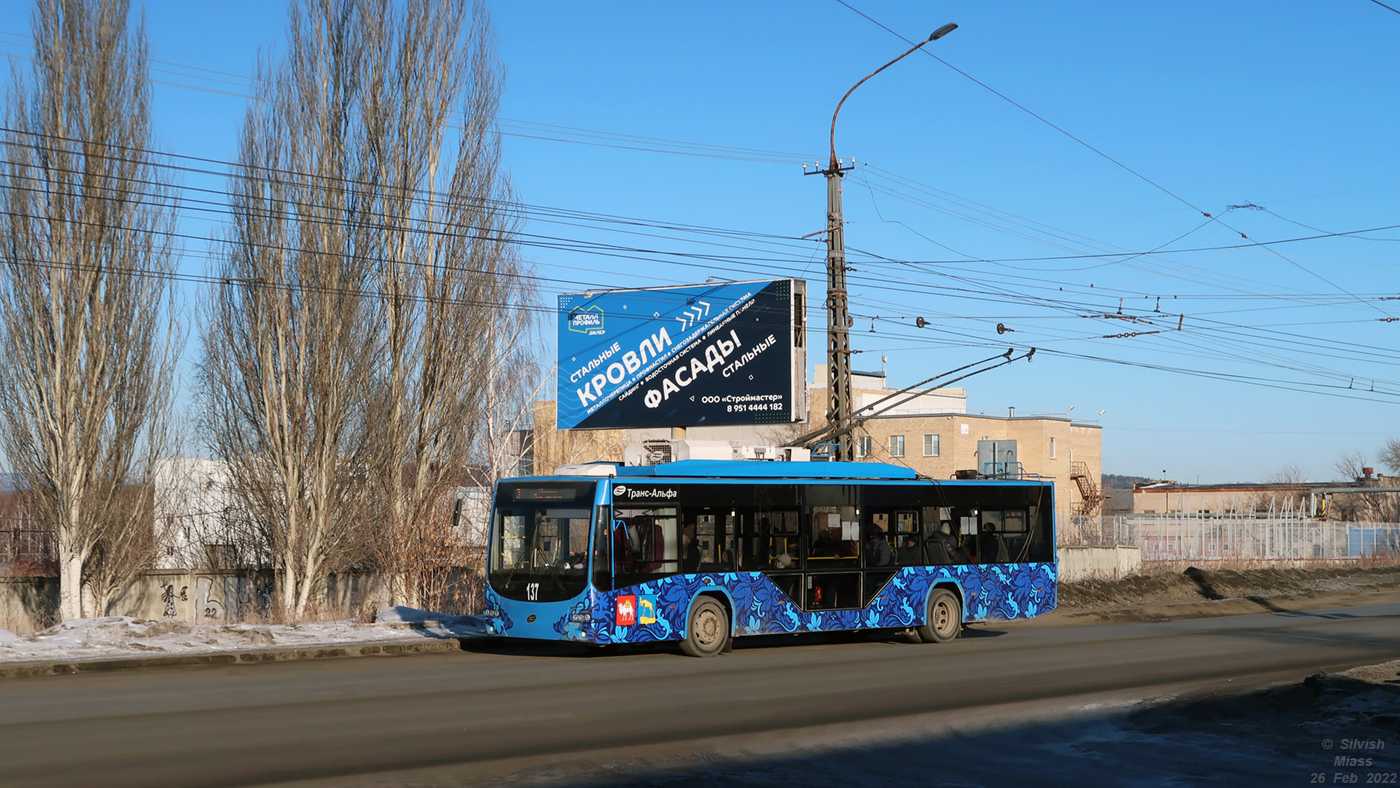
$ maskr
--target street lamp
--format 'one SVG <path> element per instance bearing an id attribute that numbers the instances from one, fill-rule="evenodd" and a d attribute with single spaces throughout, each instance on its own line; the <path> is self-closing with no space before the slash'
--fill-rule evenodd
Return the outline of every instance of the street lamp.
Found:
<path id="1" fill-rule="evenodd" d="M 827 242 L 828 398 L 826 416 L 828 425 L 836 426 L 834 459 L 848 462 L 854 458 L 854 446 L 850 430 L 853 407 L 851 385 L 848 300 L 845 281 L 844 240 L 841 181 L 842 174 L 854 164 L 842 167 L 836 156 L 835 133 L 837 119 L 844 103 L 857 88 L 876 75 L 920 48 L 945 36 L 957 28 L 957 24 L 949 23 L 938 28 L 924 40 L 915 44 L 898 56 L 868 74 L 852 86 L 838 101 L 832 116 L 829 139 L 829 162 L 826 169 L 813 171 L 807 174 L 823 173 L 827 179 Z"/>
<path id="2" fill-rule="evenodd" d="M 958 28 L 958 24 L 950 22 L 938 28 L 925 39 L 915 44 L 899 55 L 870 73 L 853 85 L 839 100 L 833 113 L 830 131 L 830 152 L 829 167 L 834 169 L 837 164 L 835 144 L 835 131 L 837 119 L 842 106 L 852 93 L 868 80 L 929 43 L 940 39 Z"/>

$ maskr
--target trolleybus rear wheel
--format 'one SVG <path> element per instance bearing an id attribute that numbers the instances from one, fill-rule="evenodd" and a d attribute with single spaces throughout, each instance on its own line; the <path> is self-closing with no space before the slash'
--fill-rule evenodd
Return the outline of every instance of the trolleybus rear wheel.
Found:
<path id="1" fill-rule="evenodd" d="M 962 615 L 961 606 L 956 596 L 948 590 L 940 588 L 934 590 L 930 597 L 926 623 L 917 628 L 918 636 L 926 643 L 937 643 L 952 640 L 960 634 L 962 627 Z"/>
<path id="2" fill-rule="evenodd" d="M 707 596 L 697 599 L 692 608 L 686 632 L 686 636 L 681 642 L 681 650 L 687 655 L 695 657 L 707 657 L 717 655 L 724 651 L 730 635 L 728 616 L 723 606 L 713 598 Z"/>

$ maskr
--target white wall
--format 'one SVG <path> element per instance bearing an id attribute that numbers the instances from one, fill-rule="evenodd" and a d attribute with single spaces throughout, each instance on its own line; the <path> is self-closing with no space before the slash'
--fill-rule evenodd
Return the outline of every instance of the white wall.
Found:
<path id="1" fill-rule="evenodd" d="M 185 569 L 202 565 L 204 544 L 222 533 L 221 525 L 232 503 L 226 466 L 222 461 L 196 458 L 176 458 L 159 462 L 154 471 L 155 499 L 154 503 L 156 535 L 163 545 L 157 558 L 157 569 Z"/>
<path id="2" fill-rule="evenodd" d="M 1142 569 L 1142 551 L 1136 547 L 1119 546 L 1115 547 L 1058 547 L 1059 575 L 1060 582 L 1074 582 L 1093 579 L 1104 580 L 1116 580 L 1135 574 Z"/>

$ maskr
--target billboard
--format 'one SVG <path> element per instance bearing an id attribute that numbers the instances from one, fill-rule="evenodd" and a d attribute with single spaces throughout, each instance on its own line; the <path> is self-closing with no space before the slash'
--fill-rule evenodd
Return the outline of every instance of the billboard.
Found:
<path id="1" fill-rule="evenodd" d="M 643 289 L 597 291 L 559 296 L 557 426 L 561 429 L 645 428 L 789 423 L 805 418 L 805 281 L 784 279 Z"/>

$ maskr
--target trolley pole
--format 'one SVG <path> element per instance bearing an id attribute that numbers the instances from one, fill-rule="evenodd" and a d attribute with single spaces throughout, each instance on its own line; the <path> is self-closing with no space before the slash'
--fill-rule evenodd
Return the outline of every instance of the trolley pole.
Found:
<path id="1" fill-rule="evenodd" d="M 836 122 L 843 104 L 858 87 L 882 71 L 931 42 L 936 41 L 956 29 L 956 24 L 948 23 L 935 30 L 928 38 L 916 44 L 859 80 L 839 99 L 832 117 L 829 139 L 829 159 L 826 167 L 805 173 L 825 175 L 827 183 L 827 293 L 826 301 L 828 328 L 828 397 L 826 413 L 827 424 L 836 426 L 834 460 L 850 461 L 855 459 L 852 425 L 851 351 L 849 330 L 852 323 L 849 312 L 845 261 L 842 180 L 844 173 L 854 167 L 854 160 L 843 165 L 836 155 L 835 136 Z"/>

